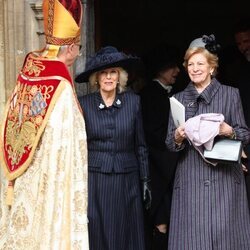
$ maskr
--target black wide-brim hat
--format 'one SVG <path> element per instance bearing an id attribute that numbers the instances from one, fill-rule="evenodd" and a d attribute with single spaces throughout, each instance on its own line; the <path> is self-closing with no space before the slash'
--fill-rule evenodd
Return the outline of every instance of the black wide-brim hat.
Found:
<path id="1" fill-rule="evenodd" d="M 108 46 L 101 49 L 93 56 L 87 59 L 85 70 L 85 71 L 79 74 L 75 79 L 75 81 L 79 83 L 84 82 L 88 82 L 90 75 L 95 72 L 108 68 L 117 67 L 121 67 L 127 71 L 129 71 L 134 68 L 138 67 L 141 62 L 140 58 L 120 52 L 114 47 L 110 46 Z"/>

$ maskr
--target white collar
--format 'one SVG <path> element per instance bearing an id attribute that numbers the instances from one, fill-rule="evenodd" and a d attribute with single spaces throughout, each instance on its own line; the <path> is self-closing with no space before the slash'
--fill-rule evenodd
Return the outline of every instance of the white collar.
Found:
<path id="1" fill-rule="evenodd" d="M 166 85 L 162 83 L 159 79 L 156 78 L 152 80 L 155 81 L 159 83 L 165 90 L 167 90 L 168 93 L 170 93 L 173 87 L 172 85 Z"/>

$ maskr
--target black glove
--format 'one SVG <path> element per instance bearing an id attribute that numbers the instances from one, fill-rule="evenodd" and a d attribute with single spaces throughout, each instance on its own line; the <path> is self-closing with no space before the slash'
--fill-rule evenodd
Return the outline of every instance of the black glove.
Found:
<path id="1" fill-rule="evenodd" d="M 249 165 L 249 159 L 241 156 L 241 161 L 242 169 L 245 175 L 249 175 L 249 168 L 248 163 Z"/>
<path id="2" fill-rule="evenodd" d="M 152 197 L 150 183 L 150 179 L 146 177 L 141 180 L 142 186 L 142 194 L 144 206 L 146 210 L 150 209 L 152 200 Z"/>

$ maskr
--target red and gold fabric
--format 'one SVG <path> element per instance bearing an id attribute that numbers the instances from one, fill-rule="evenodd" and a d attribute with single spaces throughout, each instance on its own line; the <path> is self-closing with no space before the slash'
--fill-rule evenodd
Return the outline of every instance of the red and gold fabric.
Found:
<path id="1" fill-rule="evenodd" d="M 0 249 L 56 249 L 60 250 L 77 249 L 89 250 L 88 235 L 88 222 L 87 213 L 88 189 L 87 140 L 84 119 L 71 82 L 68 73 L 62 64 L 56 61 L 49 61 L 29 55 L 18 79 L 18 84 L 9 101 L 1 136 L 3 143 L 1 142 L 0 164 L 2 167 L 0 173 Z M 10 187 L 12 191 L 12 202 L 7 203 Z"/>
<path id="2" fill-rule="evenodd" d="M 16 88 L 8 102 L 7 107 L 6 114 L 3 122 L 3 126 L 1 138 L 1 164 L 4 168 L 6 175 L 9 180 L 13 180 L 22 174 L 28 168 L 45 127 L 51 112 L 57 100 L 65 86 L 65 81 L 61 81 L 64 79 L 68 81 L 68 83 L 72 85 L 71 78 L 66 67 L 62 62 L 56 61 L 46 60 L 43 58 L 37 58 L 30 54 L 27 57 L 22 71 L 17 80 Z"/>

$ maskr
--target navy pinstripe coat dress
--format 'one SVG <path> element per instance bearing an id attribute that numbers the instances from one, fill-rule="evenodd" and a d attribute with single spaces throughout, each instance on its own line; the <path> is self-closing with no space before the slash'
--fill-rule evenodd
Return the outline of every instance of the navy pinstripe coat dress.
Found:
<path id="1" fill-rule="evenodd" d="M 144 137 L 144 133 L 142 123 L 140 98 L 131 91 L 127 91 L 116 95 L 116 98 L 112 106 L 106 107 L 99 92 L 94 93 L 84 96 L 79 100 L 83 110 L 83 114 L 85 119 L 88 145 L 89 193 L 88 215 L 89 223 L 90 250 L 145 250 L 142 198 L 140 186 L 140 178 L 148 177 L 148 155 Z"/>
<path id="2" fill-rule="evenodd" d="M 195 149 L 189 143 L 185 142 L 179 150 L 174 143 L 174 132 L 176 128 L 173 123 L 172 117 L 170 114 L 170 123 L 166 140 L 167 147 L 173 151 L 180 150 L 180 158 L 177 167 L 175 179 L 171 213 L 169 243 L 169 250 L 250 250 L 250 220 L 246 192 L 244 175 L 240 165 L 228 165 L 218 164 L 216 167 L 206 163 Z M 245 122 L 240 98 L 238 89 L 221 84 L 214 78 L 208 87 L 199 95 L 193 84 L 189 83 L 185 90 L 174 95 L 185 107 L 186 120 L 194 116 L 204 113 L 222 113 L 225 118 L 225 122 L 232 126 L 236 133 L 237 138 L 245 144 L 250 141 L 250 132 Z"/>

